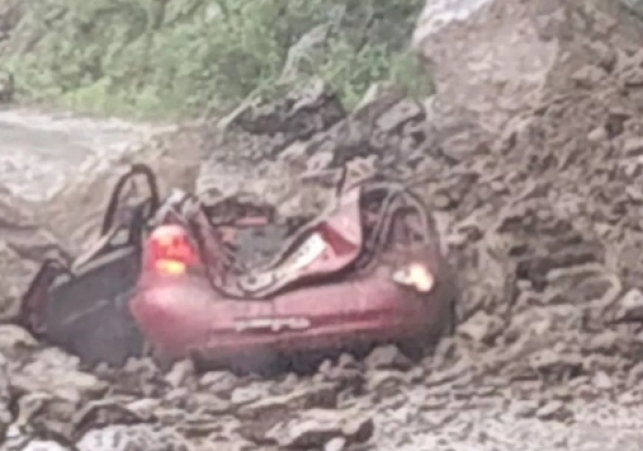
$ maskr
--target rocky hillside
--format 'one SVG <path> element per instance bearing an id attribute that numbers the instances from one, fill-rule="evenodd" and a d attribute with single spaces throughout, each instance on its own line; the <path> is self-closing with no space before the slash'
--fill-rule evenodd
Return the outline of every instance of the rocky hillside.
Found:
<path id="1" fill-rule="evenodd" d="M 140 0 L 125 2 L 106 0 L 83 2 L 72 0 L 13 0 L 8 4 L 21 3 L 21 14 L 17 16 L 15 7 L 4 14 L 8 38 L 0 45 L 3 66 L 14 73 L 19 98 L 52 102 L 79 110 L 132 116 L 171 117 L 226 110 L 251 94 L 270 96 L 294 84 L 305 83 L 311 75 L 322 76 L 335 87 L 345 102 L 353 104 L 375 80 L 395 80 L 419 92 L 426 91 L 428 85 L 407 45 L 423 0 L 402 0 L 389 5 L 373 0 L 348 4 L 337 0 L 316 0 L 305 2 L 222 0 Z"/>
<path id="2" fill-rule="evenodd" d="M 346 165 L 355 179 L 380 169 L 413 183 L 431 204 L 444 234 L 449 257 L 459 270 L 463 293 L 460 304 L 461 322 L 456 337 L 445 340 L 419 364 L 413 364 L 393 347 L 378 348 L 363 362 L 348 355 L 323 363 L 315 375 L 284 374 L 272 380 L 219 372 L 195 374 L 189 362 L 180 363 L 164 375 L 147 360 L 129 362 L 126 368 L 83 371 L 72 357 L 37 343 L 16 326 L 0 326 L 0 373 L 0 423 L 6 431 L 3 451 L 32 449 L 125 450 L 403 450 L 605 450 L 639 451 L 643 438 L 638 411 L 643 400 L 643 317 L 643 230 L 640 226 L 643 214 L 643 52 L 640 46 L 643 24 L 627 7 L 612 1 L 530 0 L 428 1 L 415 35 L 415 46 L 435 74 L 437 94 L 424 105 L 394 89 L 373 90 L 355 110 L 347 109 L 323 82 L 271 104 L 246 104 L 219 126 L 205 123 L 173 138 L 173 146 L 156 149 L 168 159 L 157 165 L 170 177 L 181 148 L 207 160 L 189 169 L 199 193 L 245 190 L 279 204 L 284 213 L 322 205 L 332 193 L 322 183 L 304 182 L 299 176 Z M 16 260 L 31 248 L 10 243 Z M 63 196 L 57 200 L 59 209 L 70 208 Z"/>

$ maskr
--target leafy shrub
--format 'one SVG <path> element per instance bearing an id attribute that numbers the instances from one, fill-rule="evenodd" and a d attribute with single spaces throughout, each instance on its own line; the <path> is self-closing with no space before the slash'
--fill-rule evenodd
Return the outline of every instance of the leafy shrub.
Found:
<path id="1" fill-rule="evenodd" d="M 32 98 L 58 102 L 73 108 L 111 114 L 151 117 L 194 114 L 205 110 L 223 112 L 251 94 L 270 95 L 281 86 L 306 82 L 310 77 L 321 76 L 336 88 L 348 105 L 353 105 L 373 82 L 389 80 L 405 85 L 412 92 L 423 93 L 430 87 L 408 45 L 417 15 L 425 0 L 173 0 L 30 0 L 27 12 L 15 30 L 5 51 L 19 90 Z"/>

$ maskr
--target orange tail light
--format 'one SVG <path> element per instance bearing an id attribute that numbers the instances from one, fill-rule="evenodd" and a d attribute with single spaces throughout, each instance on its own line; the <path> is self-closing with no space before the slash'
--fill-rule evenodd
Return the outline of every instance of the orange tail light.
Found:
<path id="1" fill-rule="evenodd" d="M 198 258 L 186 232 L 181 226 L 175 225 L 164 225 L 155 229 L 150 236 L 148 242 L 148 261 L 154 270 L 158 272 L 170 275 L 181 275 L 186 273 L 189 268 L 198 264 Z"/>

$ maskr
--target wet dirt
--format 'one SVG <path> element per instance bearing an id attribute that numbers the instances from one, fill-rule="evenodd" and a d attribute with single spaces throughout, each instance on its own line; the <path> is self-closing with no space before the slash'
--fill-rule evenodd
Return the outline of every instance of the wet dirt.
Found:
<path id="1" fill-rule="evenodd" d="M 381 170 L 415 185 L 431 204 L 443 231 L 445 250 L 460 273 L 463 293 L 460 305 L 461 323 L 455 337 L 444 339 L 430 356 L 415 365 L 391 346 L 378 349 L 362 362 L 347 355 L 325 363 L 311 376 L 285 374 L 270 380 L 221 372 L 195 374 L 190 362 L 180 362 L 164 375 L 149 360 L 131 361 L 122 371 L 102 368 L 93 373 L 82 371 L 74 358 L 41 345 L 15 326 L 0 327 L 0 390 L 0 430 L 6 437 L 1 450 L 77 449 L 82 450 L 207 450 L 211 449 L 420 450 L 640 450 L 643 446 L 643 428 L 637 413 L 643 400 L 643 313 L 642 209 L 643 127 L 643 53 L 610 39 L 579 39 L 573 48 L 586 58 L 570 66 L 558 65 L 553 79 L 508 121 L 498 119 L 475 128 L 470 121 L 456 127 L 457 139 L 434 114 L 395 90 L 386 90 L 354 112 L 346 113 L 322 83 L 276 105 L 246 108 L 226 120 L 226 132 L 204 123 L 164 148 L 166 183 L 179 171 L 179 185 L 194 177 L 197 191 L 206 198 L 239 191 L 277 203 L 283 214 L 304 209 L 315 210 L 334 200 L 331 187 L 340 168 L 349 167 L 348 178 L 355 181 Z M 194 159 L 209 156 L 202 165 L 178 165 L 172 147 L 193 151 Z M 12 246 L 14 263 L 35 245 Z M 586 43 L 596 51 L 585 56 Z"/>

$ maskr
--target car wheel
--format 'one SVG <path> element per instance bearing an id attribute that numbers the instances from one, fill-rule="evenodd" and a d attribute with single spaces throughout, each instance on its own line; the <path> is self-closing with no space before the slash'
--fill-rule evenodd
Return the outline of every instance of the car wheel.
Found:
<path id="1" fill-rule="evenodd" d="M 458 320 L 458 304 L 455 298 L 449 302 L 448 313 L 444 326 L 439 329 L 429 328 L 423 331 L 419 334 L 415 336 L 397 343 L 397 345 L 401 352 L 413 360 L 417 361 L 421 359 L 438 344 L 441 339 L 446 336 L 454 336 L 457 328 Z"/>

